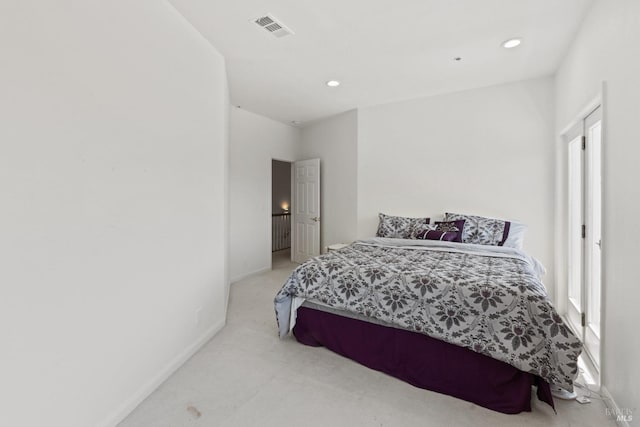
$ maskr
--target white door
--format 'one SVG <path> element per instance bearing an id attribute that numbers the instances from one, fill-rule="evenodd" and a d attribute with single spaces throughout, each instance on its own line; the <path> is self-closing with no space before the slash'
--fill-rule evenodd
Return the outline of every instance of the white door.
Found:
<path id="1" fill-rule="evenodd" d="M 585 306 L 584 339 L 585 347 L 596 367 L 600 367 L 600 323 L 601 301 L 601 256 L 602 236 L 601 231 L 602 191 L 601 158 L 602 146 L 602 110 L 600 106 L 585 119 L 585 226 Z"/>
<path id="2" fill-rule="evenodd" d="M 568 179 L 568 201 L 569 211 L 568 226 L 569 232 L 568 251 L 568 299 L 567 314 L 569 322 L 575 331 L 579 333 L 579 337 L 583 342 L 583 333 L 582 316 L 584 312 L 583 278 L 584 270 L 583 260 L 584 256 L 583 231 L 584 220 L 583 215 L 584 198 L 583 189 L 583 136 L 583 126 L 581 122 L 578 132 L 572 136 L 568 146 L 569 152 Z"/>
<path id="3" fill-rule="evenodd" d="M 601 291 L 601 244 L 602 178 L 601 174 L 602 130 L 602 110 L 599 106 L 567 135 L 569 143 L 568 187 L 569 218 L 568 299 L 567 314 L 569 322 L 573 328 L 580 336 L 587 354 L 596 369 L 600 367 L 600 333 Z"/>
<path id="4" fill-rule="evenodd" d="M 292 221 L 292 258 L 294 262 L 302 263 L 309 258 L 320 254 L 320 159 L 315 159 L 293 162 L 292 175 L 292 184 L 293 188 L 292 197 L 293 216 Z"/>

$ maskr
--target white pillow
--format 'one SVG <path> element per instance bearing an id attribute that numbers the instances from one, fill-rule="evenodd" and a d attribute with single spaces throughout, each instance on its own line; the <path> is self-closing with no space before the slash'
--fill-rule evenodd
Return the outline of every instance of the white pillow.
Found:
<path id="1" fill-rule="evenodd" d="M 523 249 L 524 237 L 525 233 L 528 228 L 525 224 L 518 222 L 514 221 L 510 221 L 510 225 L 508 235 L 503 245 L 505 247 L 509 247 L 519 249 Z"/>

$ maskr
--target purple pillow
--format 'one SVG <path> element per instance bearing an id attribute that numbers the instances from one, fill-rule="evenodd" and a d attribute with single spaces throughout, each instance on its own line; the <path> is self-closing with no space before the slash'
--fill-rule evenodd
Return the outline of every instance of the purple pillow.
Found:
<path id="1" fill-rule="evenodd" d="M 465 220 L 461 218 L 460 220 L 448 221 L 435 222 L 436 230 L 446 232 L 452 233 L 455 235 L 453 239 L 448 241 L 458 242 L 462 242 L 463 230 L 464 230 Z"/>
<path id="2" fill-rule="evenodd" d="M 459 221 L 443 222 L 437 222 L 433 225 L 427 225 L 415 235 L 415 239 L 430 240 L 437 240 L 444 241 L 461 242 L 462 236 L 462 232 L 464 225 L 464 220 L 457 220 Z"/>
<path id="3" fill-rule="evenodd" d="M 458 233 L 456 232 L 450 232 L 440 231 L 433 229 L 426 229 L 415 235 L 415 239 L 428 240 L 453 241 L 457 237 Z"/>

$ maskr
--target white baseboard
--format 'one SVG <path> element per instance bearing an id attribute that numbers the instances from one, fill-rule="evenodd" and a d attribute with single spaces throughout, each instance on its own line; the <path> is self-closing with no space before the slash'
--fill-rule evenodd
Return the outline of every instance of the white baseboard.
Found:
<path id="1" fill-rule="evenodd" d="M 232 284 L 241 280 L 267 272 L 271 270 L 271 268 L 269 267 L 265 267 L 248 273 L 233 277 L 230 280 Z"/>
<path id="2" fill-rule="evenodd" d="M 206 331 L 194 342 L 172 360 L 155 376 L 143 386 L 102 422 L 97 425 L 100 427 L 114 427 L 123 420 L 141 403 L 177 370 L 203 346 L 225 326 L 226 320 L 225 319 L 215 324 Z"/>
<path id="3" fill-rule="evenodd" d="M 601 386 L 600 391 L 602 395 L 607 399 L 604 401 L 608 408 L 612 413 L 611 418 L 616 422 L 617 426 L 622 427 L 630 427 L 630 422 L 624 419 L 619 419 L 616 414 L 626 414 L 617 404 L 611 394 L 605 386 Z M 639 414 L 632 414 L 637 416 Z"/>

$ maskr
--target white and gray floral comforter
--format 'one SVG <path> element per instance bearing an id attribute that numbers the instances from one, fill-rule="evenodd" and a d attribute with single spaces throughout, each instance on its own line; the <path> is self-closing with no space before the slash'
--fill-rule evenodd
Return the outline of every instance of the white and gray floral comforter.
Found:
<path id="1" fill-rule="evenodd" d="M 577 361 L 582 345 L 564 323 L 551 304 L 540 278 L 543 268 L 537 261 L 517 249 L 435 241 L 374 238 L 357 242 L 343 249 L 310 259 L 295 270 L 276 296 L 275 305 L 280 334 L 283 338 L 294 326 L 296 309 L 305 299 L 331 307 L 383 321 L 393 326 L 425 334 L 484 354 L 542 378 L 567 390 L 573 390 L 573 381 L 577 374 Z"/>

